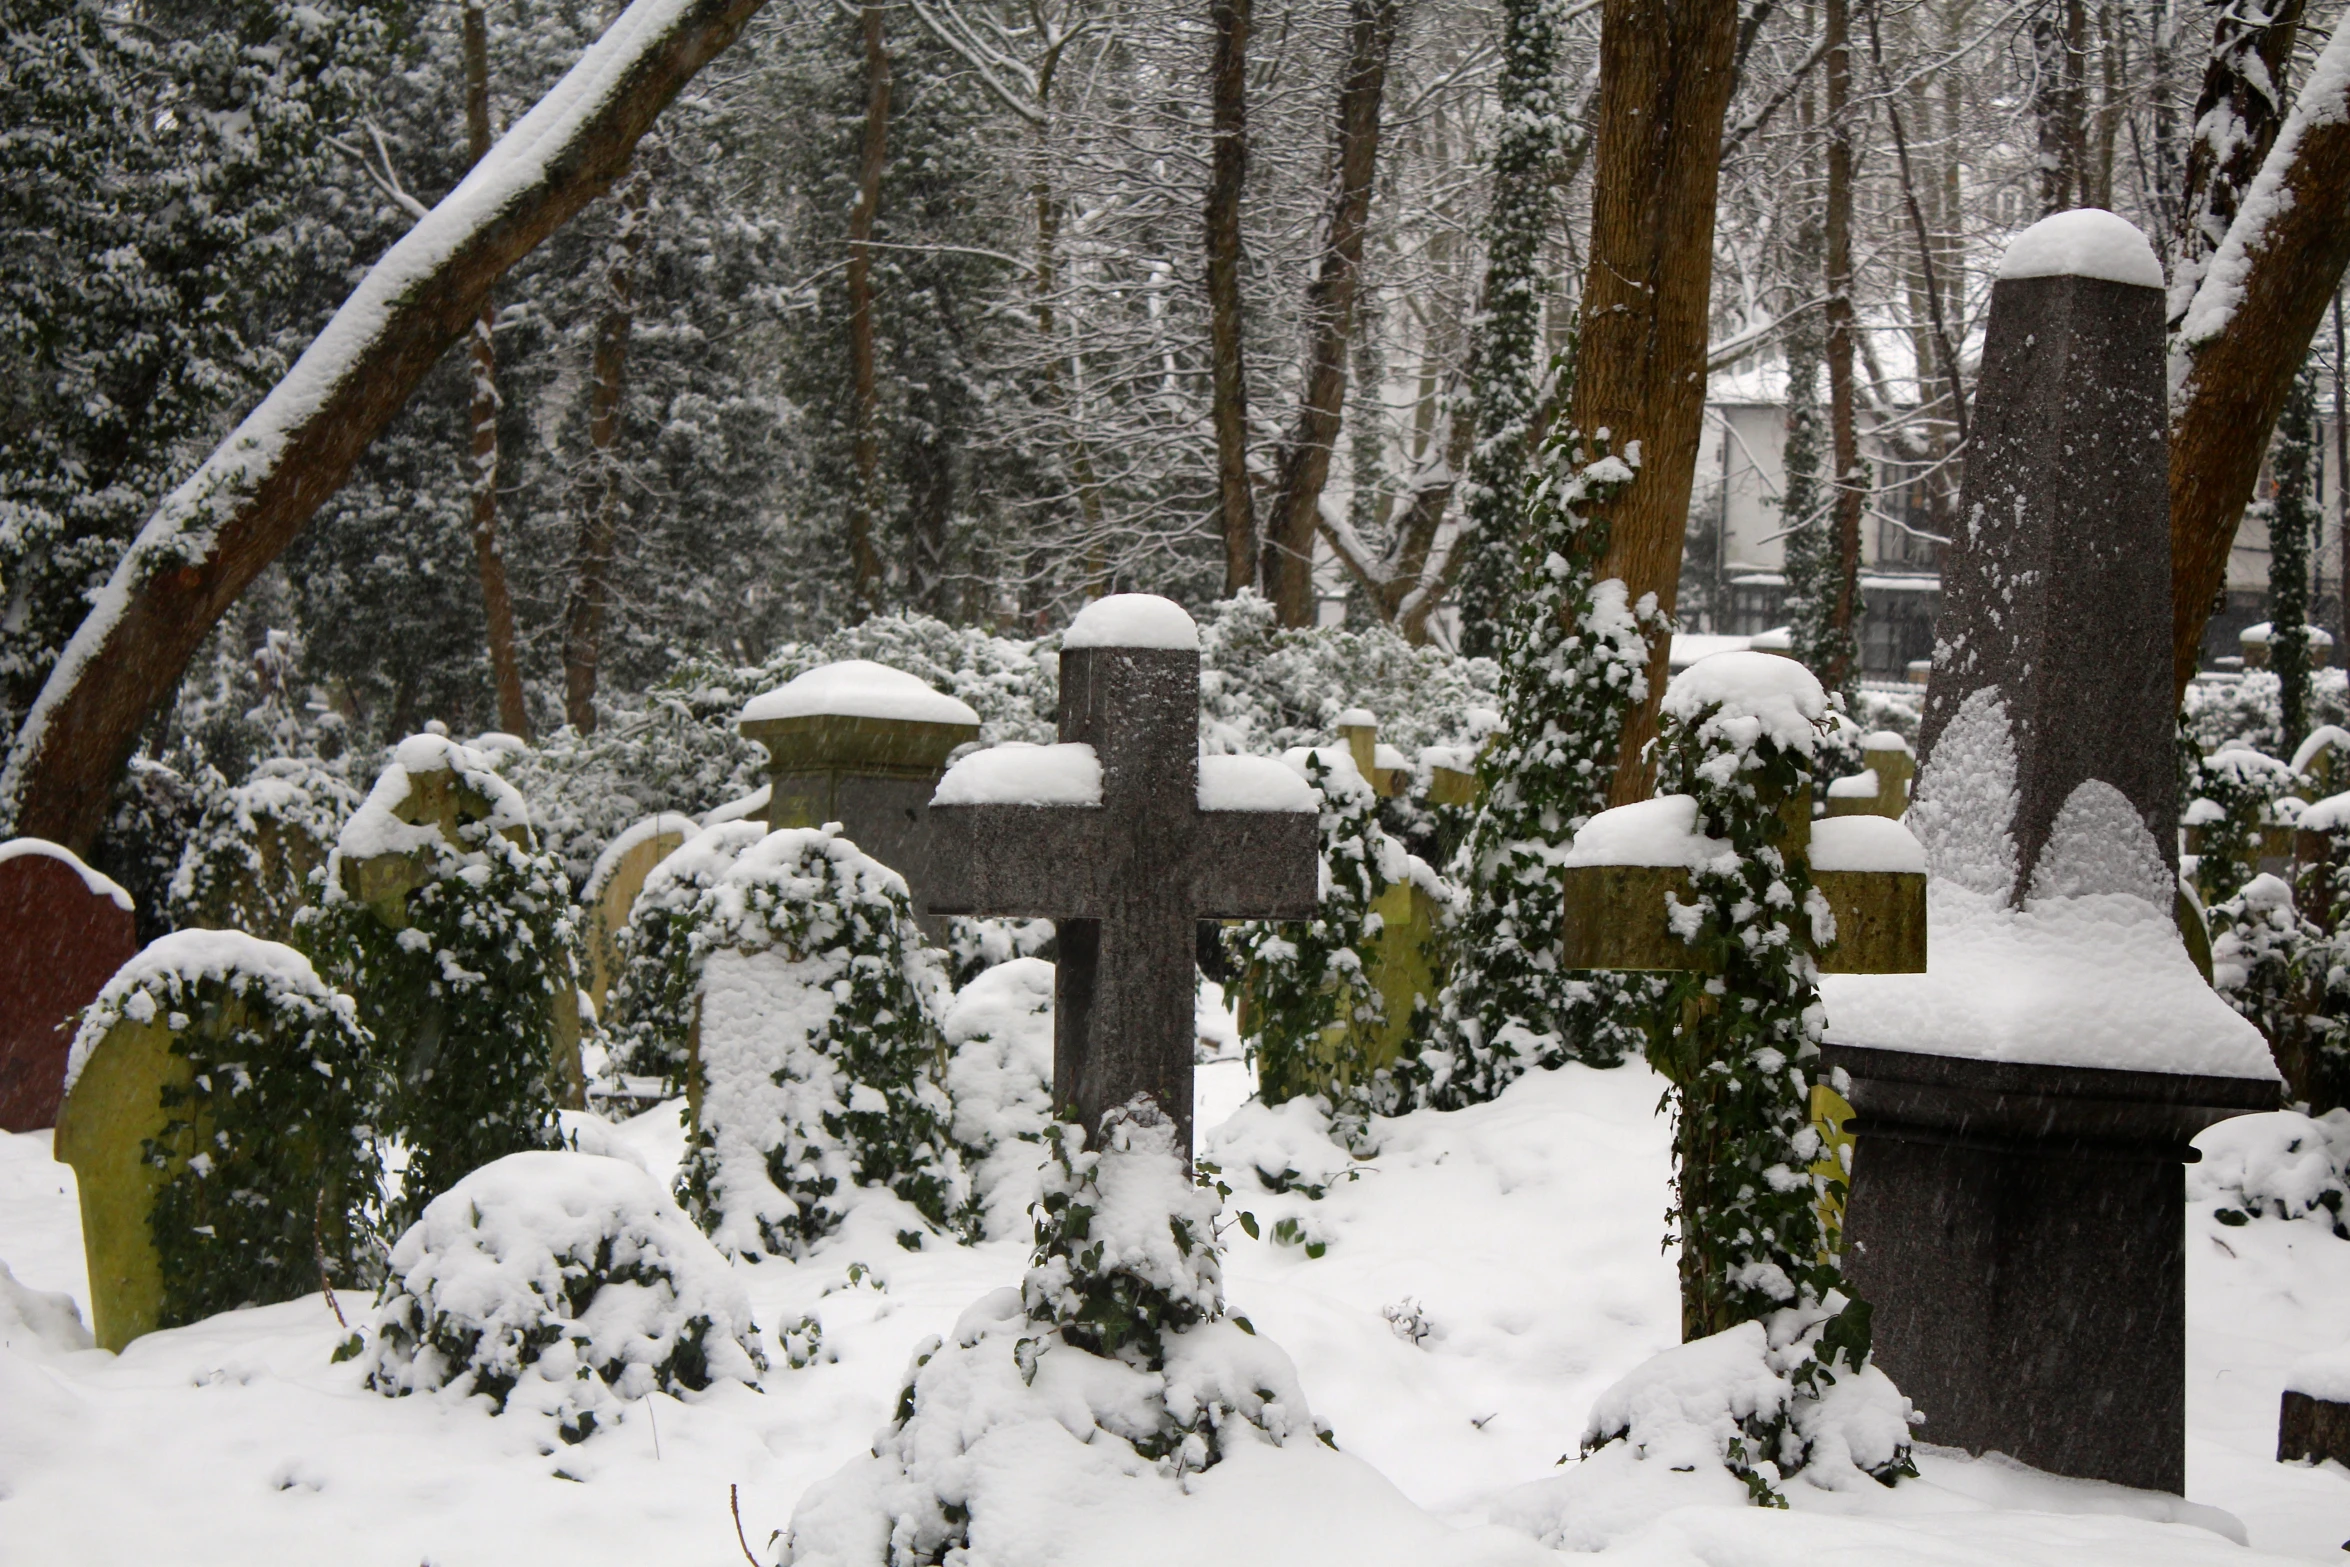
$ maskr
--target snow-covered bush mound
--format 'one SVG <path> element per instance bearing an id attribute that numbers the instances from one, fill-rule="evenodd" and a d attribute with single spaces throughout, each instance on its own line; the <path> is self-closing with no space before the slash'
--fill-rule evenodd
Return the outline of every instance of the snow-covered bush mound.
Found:
<path id="1" fill-rule="evenodd" d="M 2350 1239 L 2344 1200 L 2350 1193 L 2350 1109 L 2335 1109 L 2315 1118 L 2289 1110 L 2229 1118 L 2194 1139 L 2204 1158 L 2187 1169 L 2188 1201 L 2211 1205 L 2222 1223 L 2240 1225 L 2260 1216 L 2287 1220 L 2314 1218 L 2345 1239 Z"/>
<path id="2" fill-rule="evenodd" d="M 272 939 L 284 939 L 292 932 L 295 914 L 311 897 L 310 879 L 361 799 L 339 766 L 308 758 L 279 757 L 261 761 L 242 785 L 208 788 L 203 815 L 192 830 L 170 886 L 168 907 L 173 926 L 243 930 Z"/>
<path id="3" fill-rule="evenodd" d="M 1779 1485 L 1795 1474 L 1821 1490 L 1847 1489 L 1866 1478 L 1886 1484 L 1915 1471 L 1910 1458 L 1912 1406 L 1880 1368 L 1865 1363 L 1856 1369 L 1834 1347 L 1846 1301 L 1832 1293 L 1819 1309 L 1789 1310 L 1674 1347 L 1648 1360 L 1602 1394 L 1589 1416 L 1581 1443 L 1586 1454 L 1620 1442 L 1637 1460 L 1671 1470 L 1723 1468 L 1742 1480 L 1756 1501 L 1780 1506 Z"/>
<path id="4" fill-rule="evenodd" d="M 791 1567 L 868 1567 L 944 1560 L 1007 1567 L 1036 1560 L 1052 1517 L 1138 1501 L 1134 1486 L 1176 1490 L 1241 1444 L 1280 1447 L 1329 1434 L 1312 1418 L 1288 1356 L 1223 1309 L 1213 1193 L 1193 1184 L 1174 1145 L 1174 1126 L 1145 1098 L 1105 1115 L 1101 1149 L 1085 1149 L 1075 1129 L 1059 1129 L 1038 1215 L 1036 1259 L 1020 1290 L 995 1290 L 966 1311 L 947 1340 L 929 1339 L 917 1351 L 895 1414 L 872 1453 L 809 1490 L 794 1514 L 783 1559 Z"/>
<path id="5" fill-rule="evenodd" d="M 0 1261 L 0 1348 L 21 1352 L 36 1348 L 52 1355 L 92 1349 L 94 1341 L 71 1294 L 36 1291 L 19 1282 L 5 1261 Z"/>
<path id="6" fill-rule="evenodd" d="M 952 1133 L 971 1163 L 973 1190 L 987 1236 L 995 1240 L 1015 1234 L 1041 1193 L 1041 1171 L 1048 1157 L 1044 1136 L 1052 1121 L 1054 965 L 1024 956 L 987 970 L 959 990 L 943 1016 L 942 1029 L 950 1054 L 945 1084 L 953 1107 Z"/>
<path id="7" fill-rule="evenodd" d="M 830 827 L 771 832 L 740 852 L 698 895 L 685 920 L 691 934 L 682 949 L 670 943 L 671 990 L 690 989 L 696 1000 L 696 1123 L 678 1185 L 686 1207 L 726 1254 L 739 1257 L 796 1256 L 838 1225 L 862 1188 L 888 1188 L 934 1227 L 960 1227 L 968 1218 L 969 1184 L 948 1128 L 953 1112 L 939 1080 L 946 1050 L 936 1020 L 945 985 L 940 957 L 920 940 L 904 880 Z"/>
<path id="8" fill-rule="evenodd" d="M 1358 1177 L 1356 1155 L 1339 1141 L 1329 1102 L 1318 1096 L 1294 1098 L 1272 1107 L 1255 1097 L 1205 1135 L 1203 1157 L 1229 1179 L 1253 1178 L 1269 1193 L 1297 1192 L 1318 1201 L 1332 1185 Z"/>
<path id="9" fill-rule="evenodd" d="M 614 935 L 620 969 L 605 1009 L 616 1070 L 629 1074 L 661 1077 L 673 1093 L 685 1090 L 689 1043 L 697 1010 L 699 971 L 693 960 L 693 923 L 702 897 L 744 850 L 768 834 L 765 821 L 740 819 L 708 825 L 655 866 L 641 888 L 624 927 Z"/>
<path id="10" fill-rule="evenodd" d="M 725 1261 L 646 1171 L 623 1160 L 566 1152 L 526 1152 L 508 1156 L 471 1174 L 432 1202 L 397 1244 L 361 1355 L 369 1387 L 391 1396 L 440 1391 L 453 1398 L 486 1397 L 498 1413 L 517 1408 L 552 1417 L 566 1441 L 582 1441 L 629 1402 L 659 1390 L 684 1398 L 726 1379 L 755 1386 L 766 1367 L 746 1293 Z"/>

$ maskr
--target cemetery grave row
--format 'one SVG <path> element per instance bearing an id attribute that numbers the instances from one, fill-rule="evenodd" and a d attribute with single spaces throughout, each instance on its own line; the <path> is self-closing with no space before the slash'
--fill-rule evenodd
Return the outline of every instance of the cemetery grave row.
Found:
<path id="1" fill-rule="evenodd" d="M 329 847 L 289 812 L 263 813 L 227 904 L 293 943 L 186 929 L 129 955 L 127 898 L 57 850 L 0 849 L 0 896 L 72 910 L 29 1010 L 79 1007 L 55 1148 L 77 1169 L 100 1342 L 331 1284 L 381 1285 L 357 1352 L 386 1393 L 530 1383 L 530 1402 L 584 1440 L 615 1399 L 766 1367 L 722 1259 L 797 1257 L 863 1200 L 899 1204 L 901 1245 L 974 1233 L 971 1168 L 993 1151 L 956 1131 L 940 1016 L 950 920 L 1004 917 L 1052 922 L 1054 1046 L 1035 1272 L 957 1354 L 1031 1354 L 1032 1336 L 1157 1372 L 1182 1341 L 1231 1353 L 1212 1243 L 1216 1203 L 1188 1174 L 1200 921 L 1241 921 L 1239 990 L 1268 1098 L 1318 1093 L 1371 1110 L 1439 996 L 1451 887 L 1406 840 L 1435 850 L 1480 806 L 1477 757 L 1423 754 L 1416 764 L 1376 740 L 1375 719 L 1350 709 L 1340 743 L 1279 758 L 1202 754 L 1198 630 L 1181 608 L 1140 594 L 1094 602 L 1062 638 L 1054 743 L 976 747 L 978 716 L 927 683 L 876 662 L 817 669 L 751 702 L 742 730 L 770 754 L 756 815 L 649 818 L 613 840 L 577 902 L 493 758 L 432 735 L 400 747 Z M 2183 1483 L 2183 1161 L 2200 1130 L 2276 1102 L 2297 1048 L 2238 1014 L 2268 961 L 2312 1019 L 2306 958 L 2246 933 L 2281 907 L 2255 890 L 2271 860 L 2328 903 L 2341 877 L 2350 795 L 2290 807 L 2295 782 L 2327 784 L 2350 734 L 2317 736 L 2290 765 L 2222 751 L 2196 765 L 2183 813 L 2167 650 L 2160 299 L 2107 214 L 2073 214 L 2075 265 L 2010 266 L 1996 287 L 1944 644 L 1917 760 L 1898 735 L 1860 741 L 1863 769 L 1831 781 L 1813 773 L 1852 735 L 1817 681 L 1794 660 L 1754 650 L 1703 659 L 1673 681 L 1654 799 L 1593 817 L 1557 866 L 1557 956 L 1565 969 L 1666 975 L 1651 1058 L 1673 1085 L 1685 1332 L 1694 1341 L 1770 1324 L 1770 1371 L 1799 1389 L 1734 1461 L 1758 1495 L 1811 1461 L 1820 1401 L 1840 1378 L 1876 1416 L 1880 1436 L 1836 1459 L 1889 1482 L 1908 1467 L 1906 1392 L 1929 1413 L 1934 1438 L 2065 1473 L 2177 1491 Z M 442 1281 L 465 1257 L 510 1265 L 514 1236 L 499 1227 L 590 1178 L 558 1152 L 555 1110 L 588 1102 L 590 1023 L 600 1086 L 656 1077 L 691 1106 L 688 1159 L 672 1194 L 625 1180 L 545 1247 L 551 1276 L 659 1280 L 665 1359 L 618 1357 L 588 1332 L 466 1319 Z M 2237 1011 L 2198 975 L 2183 923 L 2174 823 L 2222 928 L 2215 968 Z M 0 1092 L 35 1117 L 54 1021 L 0 1039 Z M 1089 1218 L 1117 1191 L 1174 1226 L 1104 1260 Z M 2315 1382 L 2288 1400 L 2287 1440 L 2315 1451 L 2342 1429 Z M 1150 1439 L 1189 1454 L 1214 1423 L 1177 1419 Z M 2298 1093 L 2334 1037 L 2299 1026 Z"/>

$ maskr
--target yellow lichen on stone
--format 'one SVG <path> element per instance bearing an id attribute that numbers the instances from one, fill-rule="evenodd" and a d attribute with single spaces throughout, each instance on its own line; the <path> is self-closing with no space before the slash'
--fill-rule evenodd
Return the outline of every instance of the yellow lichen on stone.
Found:
<path id="1" fill-rule="evenodd" d="M 163 1088 L 190 1082 L 191 1063 L 172 1049 L 173 1035 L 164 1018 L 142 1024 L 125 1018 L 97 1042 L 60 1110 L 53 1143 L 54 1158 L 75 1168 L 97 1345 L 114 1352 L 160 1325 L 164 1284 L 149 1218 L 157 1195 L 177 1168 L 149 1166 L 142 1157 L 145 1141 L 159 1138 L 171 1116 L 162 1103 Z"/>

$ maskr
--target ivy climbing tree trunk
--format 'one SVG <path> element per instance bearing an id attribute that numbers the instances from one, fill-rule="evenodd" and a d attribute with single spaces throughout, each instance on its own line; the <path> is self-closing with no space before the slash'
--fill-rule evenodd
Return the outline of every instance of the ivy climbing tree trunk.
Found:
<path id="1" fill-rule="evenodd" d="M 497 526 L 498 428 L 499 401 L 493 332 L 496 312 L 494 298 L 486 294 L 471 331 L 470 488 L 472 530 L 484 606 L 485 631 L 501 728 L 528 741 L 531 730 L 515 645 L 514 618 Z M 468 3 L 463 11 L 462 30 L 470 168 L 489 154 L 492 144 L 489 102 L 486 21 L 479 3 Z"/>
<path id="2" fill-rule="evenodd" d="M 849 521 L 852 576 L 859 614 L 879 608 L 884 572 L 876 536 L 881 522 L 880 450 L 877 366 L 873 315 L 872 244 L 886 160 L 892 77 L 881 4 L 868 0 L 860 12 L 867 94 L 856 199 L 851 211 L 845 281 L 848 300 L 852 382 L 851 391 L 852 459 L 857 484 Z"/>
<path id="3" fill-rule="evenodd" d="M 1263 588 L 1283 626 L 1304 627 L 1314 619 L 1313 559 L 1321 501 L 1341 423 L 1364 244 L 1377 160 L 1386 75 L 1399 23 L 1399 0 L 1352 0 L 1347 67 L 1340 85 L 1334 129 L 1335 185 L 1325 227 L 1324 246 L 1306 297 L 1307 349 L 1296 424 L 1278 459 L 1278 483 L 1263 547 Z"/>
<path id="4" fill-rule="evenodd" d="M 633 294 L 647 198 L 648 172 L 641 167 L 625 182 L 620 202 L 620 218 L 607 263 L 605 308 L 599 319 L 591 370 L 589 475 L 579 521 L 572 588 L 567 606 L 565 648 L 566 717 L 579 734 L 593 734 L 597 725 L 595 697 L 610 604 L 611 576 L 620 519 L 626 504 L 619 452 L 626 388 L 627 354 L 633 330 Z"/>
<path id="5" fill-rule="evenodd" d="M 1610 448 L 1635 463 L 1638 479 L 1593 508 L 1609 539 L 1596 575 L 1623 580 L 1633 609 L 1648 601 L 1662 614 L 1673 609 L 1702 416 L 1714 223 L 1723 122 L 1733 82 L 1732 57 L 1737 20 L 1735 0 L 1606 0 L 1603 5 L 1590 250 L 1581 307 L 1571 426 L 1589 443 L 1605 430 Z M 1650 650 L 1644 700 L 1630 710 L 1619 741 L 1611 804 L 1644 798 L 1650 776 L 1643 749 L 1654 734 L 1667 671 L 1668 640 L 1658 637 Z"/>
<path id="6" fill-rule="evenodd" d="M 1252 0 L 1211 0 L 1210 17 L 1215 40 L 1211 76 L 1212 148 L 1205 207 L 1206 279 L 1210 329 L 1211 417 L 1217 448 L 1217 527 L 1224 547 L 1226 596 L 1254 584 L 1257 573 L 1257 534 L 1247 458 L 1248 432 L 1241 282 L 1243 251 L 1241 216 L 1247 166 L 1247 52 L 1252 21 Z"/>
<path id="7" fill-rule="evenodd" d="M 2239 0 L 2217 9 L 2212 46 L 2189 135 L 2183 199 L 2172 243 L 2168 312 L 2170 329 L 2176 332 L 2278 136 L 2287 113 L 2286 88 L 2292 54 L 2306 0 Z"/>
<path id="8" fill-rule="evenodd" d="M 641 136 L 676 93 L 737 37 L 763 0 L 637 0 L 582 57 L 557 89 L 507 132 L 481 168 L 385 253 L 283 380 L 148 521 L 60 658 L 17 734 L 0 779 L 0 813 L 15 831 L 87 850 L 141 731 L 178 682 L 189 658 L 250 582 L 285 549 L 428 372 L 474 324 L 496 279 L 622 175 Z"/>
<path id="9" fill-rule="evenodd" d="M 2307 733 L 2311 678 L 2308 625 L 2310 543 L 2315 533 L 2316 511 L 2312 496 L 2312 464 L 2317 455 L 2314 377 L 2305 362 L 2281 411 L 2272 461 L 2275 486 L 2270 519 L 2270 661 L 2279 682 L 2283 755 L 2295 751 Z"/>

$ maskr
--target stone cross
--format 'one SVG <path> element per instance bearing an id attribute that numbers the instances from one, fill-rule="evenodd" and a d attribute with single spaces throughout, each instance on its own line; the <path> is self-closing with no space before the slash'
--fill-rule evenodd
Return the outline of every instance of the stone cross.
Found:
<path id="1" fill-rule="evenodd" d="M 1106 1110 L 1146 1093 L 1178 1124 L 1177 1147 L 1190 1149 L 1195 1028 L 1195 935 L 1199 918 L 1310 918 L 1318 904 L 1318 798 L 1294 773 L 1272 758 L 1199 756 L 1197 628 L 1179 606 L 1153 595 L 1128 594 L 1098 600 L 1074 618 L 1060 653 L 1059 746 L 994 748 L 968 756 L 947 773 L 929 807 L 933 911 L 1049 918 L 1057 923 L 1054 1098 L 1091 1132 Z"/>
<path id="2" fill-rule="evenodd" d="M 906 878 L 919 924 L 934 942 L 945 936 L 943 918 L 929 909 L 930 872 L 926 857 L 928 803 L 953 749 L 978 739 L 981 720 L 972 708 L 907 672 L 863 659 L 821 666 L 748 702 L 737 722 L 742 733 L 769 750 L 770 794 L 764 817 L 771 828 L 816 827 L 837 821 L 850 841 Z"/>
<path id="3" fill-rule="evenodd" d="M 128 893 L 64 848 L 35 838 L 0 843 L 0 1129 L 26 1133 L 55 1123 L 77 1013 L 97 996 L 107 980 L 138 951 L 133 902 Z"/>
<path id="4" fill-rule="evenodd" d="M 2082 209 L 2043 220 L 2011 244 L 1995 282 L 1922 735 L 1923 758 L 1908 821 L 1927 848 L 1936 969 L 1922 976 L 1832 978 L 1823 984 L 1829 1065 L 1848 1074 L 1856 1134 L 1844 1262 L 1859 1295 L 1873 1303 L 1876 1360 L 1927 1416 L 1924 1440 L 2006 1454 L 2058 1473 L 2177 1492 L 2184 1478 L 2184 1185 L 2188 1138 L 2224 1116 L 2275 1106 L 2278 1084 L 2259 1037 L 2200 981 L 2174 929 L 2176 800 L 2163 276 L 2144 238 L 2114 214 Z"/>

